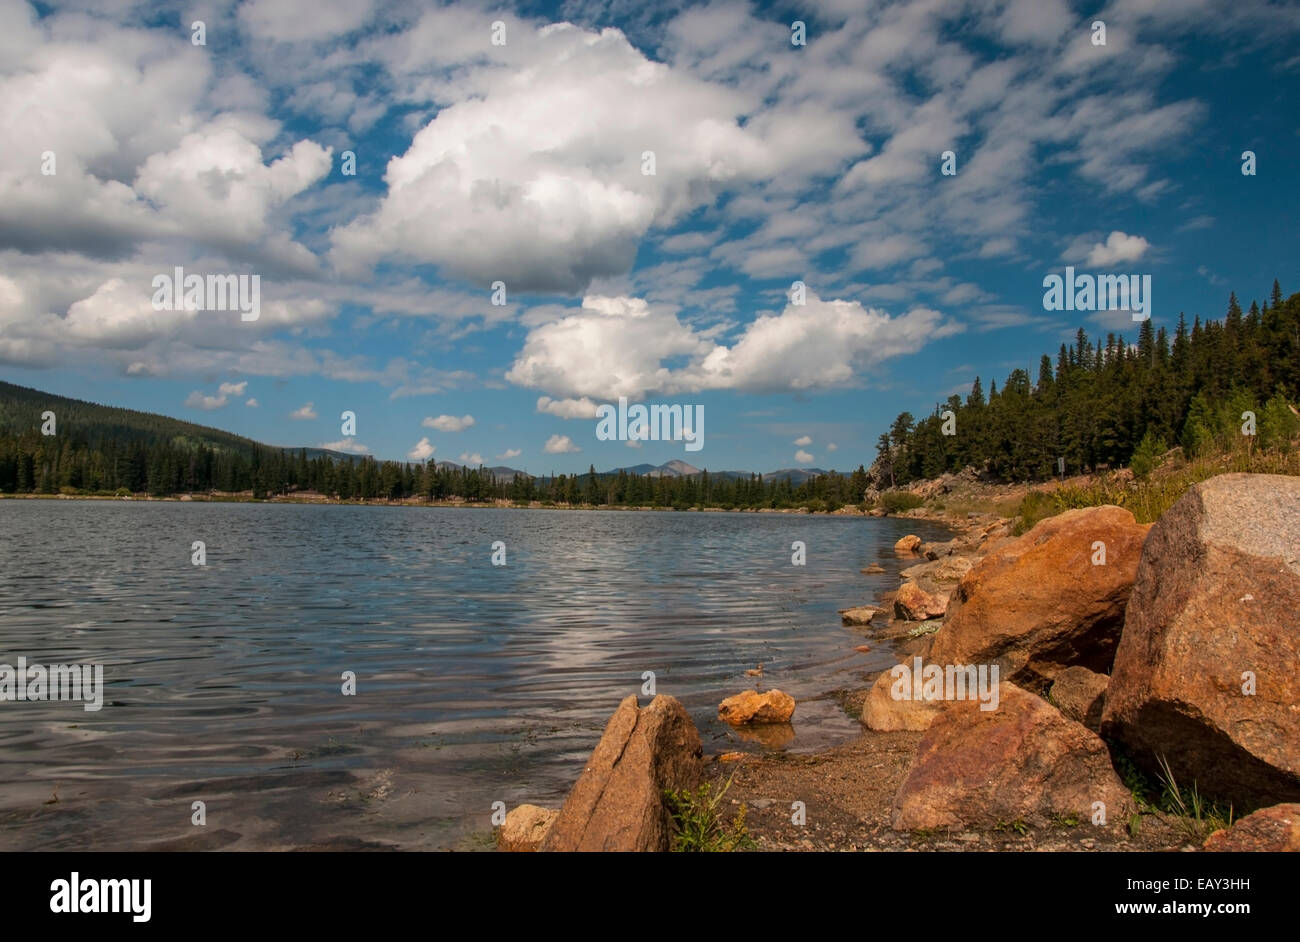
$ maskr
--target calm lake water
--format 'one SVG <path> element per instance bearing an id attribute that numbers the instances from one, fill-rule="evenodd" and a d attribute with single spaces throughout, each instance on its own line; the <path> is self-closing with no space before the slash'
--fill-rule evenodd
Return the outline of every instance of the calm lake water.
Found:
<path id="1" fill-rule="evenodd" d="M 484 846 L 494 801 L 559 806 L 621 697 L 641 692 L 643 672 L 654 671 L 657 691 L 682 699 L 700 729 L 706 750 L 815 749 L 856 736 L 859 727 L 826 694 L 894 662 L 884 645 L 859 655 L 860 631 L 842 627 L 837 612 L 898 584 L 891 544 L 906 533 L 946 539 L 943 528 L 917 521 L 799 515 L 26 500 L 0 500 L 0 664 L 104 664 L 104 707 L 87 713 L 79 702 L 0 702 L 0 849 L 70 849 L 360 847 L 375 844 L 413 849 Z M 715 718 L 718 701 L 755 683 L 743 672 L 763 663 L 762 689 L 777 686 L 799 699 L 792 729 L 760 742 L 745 739 Z M 807 566 L 790 565 L 794 540 L 807 544 Z M 507 566 L 492 566 L 492 542 L 506 543 Z M 191 543 L 206 543 L 206 567 L 191 564 Z M 344 671 L 356 673 L 356 696 L 341 694 Z M 205 802 L 206 826 L 192 825 L 194 801 Z M 859 569 L 879 560 L 888 573 L 864 576 Z"/>

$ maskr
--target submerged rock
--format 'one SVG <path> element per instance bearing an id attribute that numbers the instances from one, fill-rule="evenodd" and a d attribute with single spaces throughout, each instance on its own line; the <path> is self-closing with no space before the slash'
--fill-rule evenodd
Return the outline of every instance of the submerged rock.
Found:
<path id="1" fill-rule="evenodd" d="M 844 626 L 864 626 L 869 624 L 874 616 L 884 610 L 873 606 L 858 606 L 839 611 Z"/>
<path id="2" fill-rule="evenodd" d="M 918 553 L 922 542 L 918 536 L 914 535 L 907 535 L 897 541 L 894 547 L 895 554 L 904 555 L 914 555 Z"/>

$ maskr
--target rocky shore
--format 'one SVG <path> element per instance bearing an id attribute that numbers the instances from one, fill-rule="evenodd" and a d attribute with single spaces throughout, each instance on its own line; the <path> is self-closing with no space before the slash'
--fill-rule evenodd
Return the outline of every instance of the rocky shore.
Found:
<path id="1" fill-rule="evenodd" d="M 1300 477 L 1226 473 L 1195 486 L 1154 524 L 1139 525 L 1128 511 L 1112 506 L 1066 511 L 1015 537 L 1011 520 L 986 514 L 941 517 L 955 535 L 941 544 L 905 537 L 894 552 L 916 562 L 902 572 L 903 584 L 874 605 L 845 610 L 841 616 L 876 644 L 892 644 L 900 664 L 840 695 L 846 710 L 859 714 L 865 731 L 857 740 L 816 755 L 704 756 L 695 726 L 677 700 L 662 694 L 643 708 L 631 696 L 620 705 L 568 799 L 557 813 L 524 806 L 511 812 L 499 836 L 501 847 L 516 850 L 670 850 L 674 825 L 665 797 L 710 782 L 725 821 L 743 809 L 749 846 L 769 850 L 982 850 L 1053 849 L 1134 851 L 1163 849 L 1300 850 Z M 752 710 L 740 722 L 762 722 L 762 710 Z"/>

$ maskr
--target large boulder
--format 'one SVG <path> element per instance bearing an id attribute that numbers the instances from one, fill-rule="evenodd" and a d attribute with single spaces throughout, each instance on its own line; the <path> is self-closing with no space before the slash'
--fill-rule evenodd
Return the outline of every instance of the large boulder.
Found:
<path id="1" fill-rule="evenodd" d="M 988 554 L 963 578 L 949 601 L 947 617 L 934 642 L 930 657 L 942 663 L 999 663 L 1003 678 L 1040 691 L 1065 667 L 1079 665 L 1099 673 L 1108 672 L 1118 642 L 1144 539 L 1149 527 L 1137 524 L 1131 513 L 1113 505 L 1068 511 L 1040 522 L 1031 531 Z"/>
<path id="2" fill-rule="evenodd" d="M 1105 696 L 1109 680 L 1107 676 L 1094 673 L 1084 667 L 1069 667 L 1057 674 L 1047 698 L 1068 718 L 1081 723 L 1094 732 L 1099 732 Z"/>
<path id="3" fill-rule="evenodd" d="M 1241 819 L 1228 828 L 1216 831 L 1207 838 L 1204 844 L 1204 850 L 1219 852 L 1300 852 L 1300 804 L 1291 803 L 1272 806 L 1255 812 Z"/>
<path id="4" fill-rule="evenodd" d="M 512 809 L 507 815 L 498 835 L 498 850 L 505 852 L 532 852 L 538 850 L 558 815 L 557 811 L 529 804 L 524 804 Z"/>
<path id="5" fill-rule="evenodd" d="M 1147 539 L 1107 693 L 1102 732 L 1120 741 L 1140 764 L 1154 773 L 1163 755 L 1177 781 L 1196 784 L 1203 795 L 1233 802 L 1239 809 L 1300 800 L 1300 568 L 1300 478 L 1269 475 L 1225 474 L 1196 485 L 1162 516 Z"/>
<path id="6" fill-rule="evenodd" d="M 796 703 L 793 697 L 777 689 L 762 693 L 752 690 L 724 699 L 718 707 L 718 718 L 734 726 L 750 724 L 781 724 L 789 721 L 794 711 Z"/>
<path id="7" fill-rule="evenodd" d="M 636 695 L 625 698 L 608 722 L 604 734 L 542 843 L 543 851 L 668 851 L 672 820 L 663 798 L 664 791 L 690 789 L 698 784 L 702 771 L 702 748 L 698 731 L 684 707 L 672 696 L 659 695 L 645 708 L 639 710 Z"/>
<path id="8" fill-rule="evenodd" d="M 997 709 L 984 711 L 979 700 L 958 700 L 947 703 L 925 732 L 894 802 L 893 827 L 900 830 L 958 827 L 993 827 L 1018 820 L 1034 826 L 1046 826 L 1059 816 L 1072 816 L 1081 822 L 1094 822 L 1099 802 L 1103 803 L 1106 826 L 1119 826 L 1136 810 L 1130 794 L 1114 773 L 1106 746 L 1099 737 L 1034 695 L 1004 681 L 999 685 Z"/>

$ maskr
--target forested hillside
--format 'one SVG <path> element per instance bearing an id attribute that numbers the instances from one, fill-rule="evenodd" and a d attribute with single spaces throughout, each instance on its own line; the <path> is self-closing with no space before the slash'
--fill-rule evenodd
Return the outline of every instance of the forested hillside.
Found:
<path id="1" fill-rule="evenodd" d="M 623 472 L 535 478 L 521 473 L 505 480 L 490 469 L 465 468 L 444 463 L 403 463 L 336 454 L 316 449 L 279 449 L 215 429 L 152 414 L 92 404 L 0 382 L 0 493 L 149 494 L 157 496 L 213 492 L 250 493 L 255 497 L 313 492 L 343 499 L 508 500 L 688 508 L 692 506 L 765 507 L 811 506 L 833 508 L 861 500 L 868 481 L 863 467 L 849 477 L 831 473 L 794 485 L 787 477 L 764 481 L 758 476 L 711 476 L 708 472 L 679 478 Z M 42 435 L 43 412 L 54 412 L 55 435 Z"/>
<path id="2" fill-rule="evenodd" d="M 1300 398 L 1300 293 L 1284 300 L 1277 280 L 1268 301 L 1243 312 L 1233 293 L 1224 320 L 1188 323 L 1181 315 L 1173 336 L 1142 321 L 1134 343 L 1113 333 L 1094 341 L 1080 327 L 1072 345 L 1062 344 L 1054 357 L 1042 355 L 1036 379 L 1020 368 L 1009 374 L 1000 389 L 991 381 L 986 396 L 978 376 L 968 397 L 953 396 L 920 422 L 905 411 L 879 439 L 872 477 L 881 487 L 974 467 L 1001 481 L 1031 481 L 1052 477 L 1063 457 L 1068 475 L 1122 466 L 1180 444 L 1192 456 L 1242 443 L 1243 412 L 1255 413 L 1258 433 L 1249 445 L 1265 448 L 1286 447 L 1296 430 L 1297 418 L 1288 405 Z M 950 435 L 944 434 L 945 412 L 951 410 Z"/>

